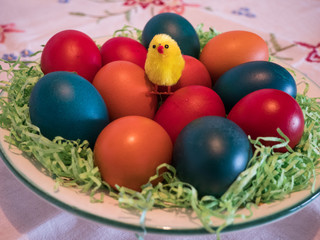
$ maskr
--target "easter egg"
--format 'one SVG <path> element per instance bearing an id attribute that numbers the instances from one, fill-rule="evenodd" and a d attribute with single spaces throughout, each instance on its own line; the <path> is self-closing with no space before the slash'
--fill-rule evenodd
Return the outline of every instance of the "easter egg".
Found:
<path id="1" fill-rule="evenodd" d="M 165 101 L 159 108 L 155 115 L 154 120 L 160 124 L 168 133 L 174 143 L 178 135 L 183 128 L 189 123 L 193 120 L 204 116 L 213 115 L 225 117 L 225 109 L 221 99 L 212 89 L 202 86 L 193 85 L 191 86 L 187 86 L 177 90 L 172 95 L 168 97 Z"/>
<path id="2" fill-rule="evenodd" d="M 41 57 L 41 61 L 40 65 L 43 72 L 45 74 L 55 71 L 64 71 L 75 72 L 89 81 L 92 82 L 93 79 L 96 73 L 101 67 L 101 57 L 100 52 L 94 41 L 86 34 L 76 30 L 65 30 L 57 33 L 49 39 L 44 48 Z"/>
<path id="3" fill-rule="evenodd" d="M 178 178 L 182 181 L 189 183 L 197 189 L 200 196 L 208 195 L 212 195 L 216 197 L 220 197 L 236 179 L 241 172 L 246 168 L 248 162 L 252 156 L 252 149 L 247 136 L 240 127 L 231 121 L 225 118 L 217 116 L 206 116 L 195 120 L 188 124 L 181 132 L 178 137 L 174 146 L 173 155 L 173 165 L 176 169 Z"/>
<path id="4" fill-rule="evenodd" d="M 100 50 L 102 58 L 102 65 L 104 65 L 113 61 L 122 60 L 129 61 L 138 65 L 142 68 L 144 68 L 147 53 L 147 49 L 139 42 L 135 40 L 128 37 L 115 37 L 106 41 L 102 46 Z"/>
<path id="5" fill-rule="evenodd" d="M 136 115 L 153 118 L 157 107 L 157 99 L 156 95 L 150 93 L 153 89 L 153 84 L 146 78 L 144 70 L 136 64 L 128 61 L 114 61 L 102 67 L 97 73 L 93 81 L 93 85 L 100 93 L 104 100 L 109 112 L 110 120 L 111 120 L 130 115 Z"/>
<path id="6" fill-rule="evenodd" d="M 274 89 L 261 89 L 251 93 L 242 98 L 231 110 L 228 116 L 229 119 L 239 125 L 247 135 L 250 135 L 252 139 L 256 139 L 258 137 L 275 137 L 282 138 L 277 131 L 277 127 L 290 139 L 289 146 L 293 148 L 298 144 L 302 136 L 304 129 L 304 120 L 303 113 L 300 106 L 294 98 L 288 94 L 280 90 Z M 263 143 L 268 146 L 271 146 L 279 142 L 271 142 L 264 141 Z M 280 149 L 280 151 L 286 151 L 285 147 Z"/>
<path id="7" fill-rule="evenodd" d="M 297 89 L 295 81 L 291 74 L 283 67 L 275 63 L 266 61 L 255 61 L 241 64 L 229 70 L 222 75 L 218 80 L 214 86 L 214 91 L 216 91 L 221 98 L 225 106 L 227 112 L 229 112 L 234 105 L 243 97 L 248 94 L 256 90 L 268 88 L 282 90 L 290 95 L 295 98 L 297 93 Z"/>
<path id="8" fill-rule="evenodd" d="M 179 80 L 175 85 L 171 86 L 171 91 L 175 91 L 183 87 L 193 85 L 199 85 L 204 86 L 210 88 L 212 87 L 212 83 L 209 72 L 208 71 L 204 65 L 197 59 L 191 56 L 186 55 L 182 55 L 185 61 L 185 66 L 182 72 L 181 76 Z M 167 87 L 160 86 L 158 91 L 163 91 L 163 92 L 167 91 Z"/>
<path id="9" fill-rule="evenodd" d="M 220 76 L 228 70 L 238 65 L 246 62 L 255 61 L 260 61 L 258 60 L 267 61 L 269 58 L 268 47 L 265 41 L 261 37 L 254 33 L 246 31 L 235 30 L 222 33 L 212 38 L 204 47 L 201 53 L 200 57 L 200 61 L 205 65 L 209 72 L 213 83 L 217 81 Z"/>
<path id="10" fill-rule="evenodd" d="M 41 134 L 50 139 L 59 136 L 71 140 L 88 140 L 92 147 L 96 139 L 100 132 L 109 122 L 108 114 L 106 106 L 101 96 L 95 88 L 87 80 L 76 74 L 68 72 L 59 71 L 48 73 L 37 82 L 32 90 L 29 102 L 29 108 L 31 123 L 40 128 Z"/>
<path id="11" fill-rule="evenodd" d="M 198 59 L 200 51 L 200 44 L 198 36 L 194 28 L 188 20 L 181 16 L 177 14 L 173 13 L 162 13 L 157 15 L 156 15 L 149 20 L 146 24 L 142 32 L 142 43 L 147 49 L 149 46 L 149 44 L 155 35 L 162 33 L 170 35 L 178 44 L 181 50 L 182 54 L 192 56 Z"/>
<path id="12" fill-rule="evenodd" d="M 116 189 L 115 185 L 123 186 L 140 192 L 142 185 L 147 183 L 150 177 L 156 174 L 156 170 L 159 165 L 163 163 L 171 164 L 172 154 L 172 143 L 166 131 L 158 124 L 154 121 L 148 118 L 139 116 L 129 116 L 117 119 L 110 123 L 100 134 L 96 142 L 94 149 L 94 160 L 101 173 L 102 179 Z M 157 179 L 151 183 L 156 183 L 161 179 Z"/>

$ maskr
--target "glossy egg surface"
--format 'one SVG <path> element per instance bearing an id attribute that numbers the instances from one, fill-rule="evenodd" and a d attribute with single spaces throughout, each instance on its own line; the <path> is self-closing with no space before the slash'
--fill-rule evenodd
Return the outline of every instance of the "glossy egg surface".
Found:
<path id="1" fill-rule="evenodd" d="M 229 70 L 222 75 L 215 84 L 213 89 L 218 93 L 224 103 L 227 112 L 229 112 L 234 105 L 242 98 L 248 94 L 254 91 L 261 89 L 266 89 L 266 88 L 282 90 L 290 95 L 294 98 L 296 97 L 297 91 L 296 83 L 292 75 L 283 67 L 275 63 L 267 61 L 255 61 L 241 64 Z"/>
<path id="2" fill-rule="evenodd" d="M 252 156 L 252 150 L 247 136 L 240 127 L 231 121 L 225 118 L 216 116 L 206 116 L 193 121 L 184 128 L 179 135 L 174 146 L 173 160 L 173 164 L 176 168 L 178 178 L 183 181 L 190 183 L 197 189 L 200 196 L 209 195 L 220 197 L 235 180 L 240 173 L 245 169 L 249 160 Z"/>
<path id="3" fill-rule="evenodd" d="M 156 15 L 149 20 L 145 26 L 142 32 L 142 43 L 147 49 L 152 39 L 156 34 L 163 33 L 170 35 L 178 44 L 181 50 L 182 54 L 192 56 L 198 59 L 200 51 L 200 44 L 198 36 L 194 28 L 188 20 L 181 16 L 177 14 L 173 13 L 163 13 Z"/>
<path id="4" fill-rule="evenodd" d="M 222 33 L 212 38 L 204 47 L 201 53 L 200 57 L 200 61 L 205 65 L 209 72 L 213 83 L 215 83 L 221 75 L 230 69 L 238 65 L 246 62 L 255 61 L 268 61 L 269 57 L 268 47 L 265 41 L 258 35 L 252 32 L 236 30 Z"/>
<path id="5" fill-rule="evenodd" d="M 76 74 L 68 72 L 59 71 L 47 74 L 37 82 L 32 91 L 29 102 L 29 107 L 31 122 L 40 128 L 41 133 L 47 138 L 52 139 L 58 135 L 70 140 L 88 140 L 92 147 L 100 132 L 109 122 L 108 112 L 105 104 L 100 94 L 87 80 Z"/>

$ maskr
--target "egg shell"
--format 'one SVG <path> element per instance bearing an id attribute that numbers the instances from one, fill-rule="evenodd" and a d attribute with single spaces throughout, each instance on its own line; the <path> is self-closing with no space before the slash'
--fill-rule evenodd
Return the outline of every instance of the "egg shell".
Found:
<path id="1" fill-rule="evenodd" d="M 157 96 L 150 93 L 153 89 L 153 85 L 147 78 L 143 69 L 137 65 L 128 61 L 114 61 L 102 67 L 98 72 L 93 80 L 93 84 L 103 98 L 109 111 L 110 120 L 111 120 L 130 115 L 135 115 L 153 118 L 157 107 Z"/>
<path id="2" fill-rule="evenodd" d="M 48 41 L 43 49 L 41 57 L 41 69 L 43 72 L 45 74 L 56 71 L 64 71 L 75 72 L 89 81 L 92 82 L 95 75 L 102 65 L 101 55 L 99 49 L 93 40 L 89 36 L 82 32 L 75 30 L 64 30 L 53 35 Z"/>
<path id="3" fill-rule="evenodd" d="M 113 121 L 102 131 L 97 140 L 94 149 L 94 158 L 103 179 L 105 181 L 116 189 L 116 185 L 127 187 L 141 192 L 141 186 L 147 183 L 150 177 L 156 174 L 156 170 L 159 165 L 163 163 L 171 164 L 173 145 L 167 133 L 161 126 L 151 119 L 140 116 L 126 116 Z M 162 179 L 158 178 L 153 183 L 159 182 Z"/>
<path id="4" fill-rule="evenodd" d="M 165 100 L 156 113 L 154 120 L 160 124 L 168 133 L 174 143 L 177 137 L 180 132 L 187 124 L 196 119 L 200 117 L 211 115 L 215 115 L 225 117 L 225 111 L 224 106 L 220 97 L 211 89 L 203 86 L 193 85 L 191 86 L 187 86 L 180 89 L 175 92 Z"/>
<path id="5" fill-rule="evenodd" d="M 205 65 L 209 72 L 214 85 L 218 78 L 224 73 L 228 70 L 238 65 L 246 62 L 255 61 L 267 61 L 269 57 L 268 47 L 265 41 L 258 35 L 252 32 L 236 30 L 222 33 L 212 38 L 204 47 L 201 53 L 200 57 L 200 61 Z"/>
<path id="6" fill-rule="evenodd" d="M 182 54 L 192 56 L 198 59 L 200 51 L 200 44 L 198 36 L 194 28 L 188 20 L 181 16 L 177 14 L 173 13 L 162 13 L 157 15 L 156 15 L 149 20 L 146 24 L 142 32 L 142 43 L 147 49 L 149 46 L 149 44 L 155 35 L 162 33 L 170 35 L 178 44 L 181 50 Z"/>
<path id="7" fill-rule="evenodd" d="M 297 92 L 296 82 L 290 73 L 284 68 L 276 63 L 265 61 L 255 61 L 241 64 L 231 69 L 226 72 L 220 77 L 216 83 L 213 88 L 218 94 L 221 98 L 225 106 L 227 112 L 229 112 L 234 105 L 243 97 L 252 92 L 257 90 L 266 88 L 282 90 L 290 95 L 295 99 Z"/>
<path id="8" fill-rule="evenodd" d="M 280 90 L 274 89 L 261 89 L 251 93 L 242 98 L 231 110 L 228 116 L 229 119 L 239 125 L 247 135 L 250 135 L 252 139 L 256 139 L 258 137 L 281 137 L 277 131 L 278 127 L 290 140 L 289 145 L 292 149 L 298 144 L 302 136 L 304 129 L 304 117 L 301 108 L 295 99 L 288 94 Z M 264 145 L 271 146 L 279 142 L 263 141 Z M 276 150 L 283 152 L 288 150 L 285 148 L 281 148 Z"/>
<path id="9" fill-rule="evenodd" d="M 95 88 L 87 80 L 76 74 L 62 71 L 49 73 L 43 77 L 37 82 L 32 90 L 29 102 L 29 111 L 32 124 L 38 126 L 42 134 L 47 138 L 52 139 L 58 135 L 70 140 L 88 140 L 91 146 L 93 146 L 97 137 L 103 128 L 109 123 L 108 112 L 105 104 L 101 96 Z"/>
<path id="10" fill-rule="evenodd" d="M 102 58 L 102 65 L 104 65 L 113 61 L 122 60 L 129 61 L 138 65 L 142 68 L 144 68 L 146 58 L 147 54 L 147 49 L 139 42 L 133 39 L 126 37 L 115 37 L 106 41 L 102 46 L 100 50 Z"/>
<path id="11" fill-rule="evenodd" d="M 205 116 L 197 119 L 188 124 L 181 132 L 178 137 L 174 146 L 173 155 L 173 165 L 177 171 L 177 176 L 180 180 L 191 184 L 196 188 L 200 197 L 207 195 L 212 195 L 216 197 L 220 197 L 236 179 L 241 172 L 246 168 L 248 162 L 252 156 L 252 149 L 247 136 L 240 127 L 231 121 L 225 118 L 216 116 Z"/>
<path id="12" fill-rule="evenodd" d="M 212 87 L 212 83 L 209 72 L 208 71 L 204 65 L 197 59 L 191 56 L 186 55 L 182 55 L 185 61 L 185 66 L 182 72 L 181 78 L 179 79 L 178 83 L 172 86 L 171 87 L 171 91 L 175 91 L 183 87 L 191 85 L 199 85 L 204 86 L 210 88 Z M 159 87 L 159 91 L 163 91 L 163 92 L 167 91 L 167 87 Z"/>

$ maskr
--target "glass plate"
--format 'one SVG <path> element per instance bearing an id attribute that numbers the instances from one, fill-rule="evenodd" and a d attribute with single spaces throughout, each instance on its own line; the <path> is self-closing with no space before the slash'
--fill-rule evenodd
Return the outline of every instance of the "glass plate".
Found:
<path id="1" fill-rule="evenodd" d="M 39 167 L 35 165 L 28 159 L 23 156 L 20 150 L 10 147 L 4 140 L 4 136 L 9 134 L 7 130 L 0 129 L 0 147 L 1 151 L 0 155 L 12 173 L 34 192 L 51 203 L 65 210 L 85 218 L 101 223 L 132 230 L 140 231 L 141 229 L 139 214 L 119 207 L 117 201 L 107 196 L 105 198 L 103 203 L 90 203 L 90 198 L 87 194 L 78 192 L 74 189 L 62 187 L 56 193 L 54 190 L 55 183 L 53 179 L 41 171 Z M 318 175 L 314 194 L 309 189 L 291 194 L 286 199 L 269 204 L 263 204 L 257 208 L 253 208 L 253 216 L 248 219 L 237 219 L 235 223 L 227 227 L 224 232 L 239 230 L 267 223 L 284 217 L 295 212 L 308 204 L 320 194 L 320 175 Z M 201 223 L 193 212 L 188 212 L 183 209 L 154 209 L 147 213 L 145 225 L 148 232 L 152 232 L 172 234 L 194 234 L 207 233 Z M 298 82 L 306 82 L 310 84 L 309 97 L 315 97 L 320 96 L 320 87 L 314 82 L 298 71 L 274 58 L 273 61 L 287 68 L 290 68 Z M 304 88 L 304 84 L 298 84 L 298 91 L 301 92 Z M 98 39 L 97 43 L 103 43 L 106 39 Z M 248 210 L 241 210 L 240 213 L 248 213 Z"/>

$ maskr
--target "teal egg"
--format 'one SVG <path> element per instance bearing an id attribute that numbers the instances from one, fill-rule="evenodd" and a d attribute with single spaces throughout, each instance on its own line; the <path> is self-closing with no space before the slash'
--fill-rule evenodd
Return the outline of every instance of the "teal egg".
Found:
<path id="1" fill-rule="evenodd" d="M 217 116 L 206 116 L 197 119 L 188 124 L 180 133 L 174 145 L 173 158 L 173 165 L 177 171 L 177 176 L 180 180 L 191 184 L 197 189 L 200 197 L 207 195 L 212 195 L 220 198 L 236 179 L 242 171 L 244 171 L 248 163 L 252 156 L 252 148 L 247 136 L 241 128 L 233 122 L 225 118 Z"/>
<path id="2" fill-rule="evenodd" d="M 97 137 L 102 130 L 109 122 L 109 117 L 107 108 L 100 94 L 89 81 L 78 75 L 70 72 L 59 71 L 50 73 L 42 77 L 35 85 L 31 93 L 29 104 L 29 109 L 31 122 L 38 127 L 43 135 L 50 139 L 59 136 L 71 140 L 88 140 L 91 146 L 93 146 Z"/>
<path id="3" fill-rule="evenodd" d="M 297 89 L 295 80 L 288 70 L 278 64 L 267 61 L 253 61 L 251 62 L 243 63 L 229 70 L 222 75 L 214 85 L 213 89 L 221 98 L 225 106 L 227 112 L 229 112 L 238 101 L 248 94 L 261 89 L 277 89 L 285 92 L 295 98 L 297 93 Z"/>
<path id="4" fill-rule="evenodd" d="M 151 18 L 147 23 L 144 28 L 142 32 L 142 43 L 147 49 L 154 35 L 162 33 L 170 35 L 178 44 L 181 50 L 182 54 L 187 55 L 194 56 L 192 57 L 198 58 L 200 53 L 200 44 L 198 36 L 194 28 L 188 20 L 181 16 L 177 14 L 173 13 L 161 13 Z"/>

